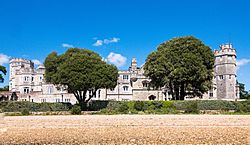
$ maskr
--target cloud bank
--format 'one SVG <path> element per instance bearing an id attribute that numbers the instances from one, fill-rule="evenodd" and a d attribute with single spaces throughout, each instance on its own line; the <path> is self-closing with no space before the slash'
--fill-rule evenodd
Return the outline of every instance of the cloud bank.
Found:
<path id="1" fill-rule="evenodd" d="M 11 57 L 4 54 L 0 54 L 0 65 L 2 65 L 8 63 L 9 63 L 10 58 Z"/>
<path id="2" fill-rule="evenodd" d="M 39 60 L 35 59 L 32 60 L 32 61 L 35 65 L 39 65 L 42 64 Z"/>
<path id="3" fill-rule="evenodd" d="M 123 56 L 120 54 L 112 52 L 110 52 L 106 60 L 108 61 L 106 62 L 109 62 L 117 66 L 118 67 L 120 67 L 126 64 L 127 58 Z"/>
<path id="4" fill-rule="evenodd" d="M 247 64 L 250 63 L 250 59 L 242 59 L 237 61 L 237 66 L 242 66 Z"/>
<path id="5" fill-rule="evenodd" d="M 62 47 L 67 48 L 73 48 L 74 46 L 70 44 L 64 43 L 63 42 Z"/>

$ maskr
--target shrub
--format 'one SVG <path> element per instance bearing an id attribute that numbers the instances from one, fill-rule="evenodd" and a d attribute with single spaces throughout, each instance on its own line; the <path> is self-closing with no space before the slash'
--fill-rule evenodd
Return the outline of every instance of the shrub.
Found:
<path id="1" fill-rule="evenodd" d="M 25 109 L 22 109 L 21 114 L 24 115 L 29 115 L 30 113 L 28 109 L 27 108 L 23 108 Z"/>
<path id="2" fill-rule="evenodd" d="M 190 101 L 188 104 L 186 110 L 185 108 L 185 113 L 193 113 L 198 114 L 199 113 L 198 106 L 198 102 L 196 101 Z"/>
<path id="3" fill-rule="evenodd" d="M 123 103 L 119 106 L 118 111 L 122 113 L 128 113 L 128 110 L 129 108 L 126 102 Z"/>
<path id="4" fill-rule="evenodd" d="M 106 108 L 110 102 L 111 101 L 104 100 L 106 101 L 100 100 L 95 100 L 94 102 L 94 100 L 90 102 L 88 108 L 90 111 L 96 111 Z"/>
<path id="5" fill-rule="evenodd" d="M 154 109 L 161 109 L 163 106 L 162 102 L 158 101 L 153 101 L 152 104 L 154 107 Z"/>
<path id="6" fill-rule="evenodd" d="M 198 109 L 201 110 L 222 110 L 226 111 L 231 110 L 235 110 L 236 108 L 235 104 L 233 102 L 224 100 L 199 100 L 198 103 Z"/>
<path id="7" fill-rule="evenodd" d="M 144 111 L 145 110 L 144 103 L 143 101 L 136 101 L 134 104 L 134 109 L 138 111 Z"/>
<path id="8" fill-rule="evenodd" d="M 11 101 L 7 102 L 0 102 L 0 110 L 1 108 L 3 112 L 20 112 L 25 108 L 32 112 L 39 112 L 56 111 L 68 111 L 73 106 L 69 103 L 39 103 L 29 102 L 23 101 L 25 102 L 17 101 Z"/>
<path id="9" fill-rule="evenodd" d="M 78 105 L 74 105 L 71 109 L 70 111 L 72 113 L 70 114 L 77 115 L 81 114 L 81 107 Z"/>

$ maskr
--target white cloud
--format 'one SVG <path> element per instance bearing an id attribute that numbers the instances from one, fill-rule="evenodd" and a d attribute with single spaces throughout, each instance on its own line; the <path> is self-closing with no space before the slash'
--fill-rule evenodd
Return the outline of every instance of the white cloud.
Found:
<path id="1" fill-rule="evenodd" d="M 237 66 L 242 66 L 248 63 L 250 63 L 250 59 L 242 59 L 237 61 Z"/>
<path id="2" fill-rule="evenodd" d="M 2 65 L 8 63 L 10 59 L 10 56 L 8 56 L 4 54 L 0 54 L 0 65 Z"/>
<path id="3" fill-rule="evenodd" d="M 98 40 L 92 45 L 95 46 L 102 46 L 103 45 L 103 41 L 102 40 Z"/>
<path id="4" fill-rule="evenodd" d="M 103 43 L 104 42 L 106 44 L 112 43 L 116 43 L 119 42 L 120 38 L 113 37 L 115 38 L 108 39 L 104 39 Z"/>
<path id="5" fill-rule="evenodd" d="M 96 42 L 92 45 L 95 46 L 102 46 L 104 44 L 117 43 L 120 41 L 120 38 L 112 37 L 114 38 L 101 40 L 96 40 Z"/>
<path id="6" fill-rule="evenodd" d="M 110 52 L 110 53 L 107 58 L 107 61 L 117 66 L 117 67 L 121 67 L 121 66 L 125 65 L 127 58 L 121 55 L 122 54 L 113 53 L 115 52 Z"/>
<path id="7" fill-rule="evenodd" d="M 32 61 L 35 65 L 39 65 L 42 64 L 39 60 L 35 59 L 32 60 Z"/>
<path id="8" fill-rule="evenodd" d="M 62 47 L 67 48 L 73 48 L 74 46 L 70 44 L 64 43 L 63 42 Z"/>

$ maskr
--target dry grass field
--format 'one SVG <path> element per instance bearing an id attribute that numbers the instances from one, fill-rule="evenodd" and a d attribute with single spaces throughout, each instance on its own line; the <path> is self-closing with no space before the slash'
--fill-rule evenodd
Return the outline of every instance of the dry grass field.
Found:
<path id="1" fill-rule="evenodd" d="M 3 117 L 2 116 L 0 134 L 0 144 L 250 144 L 250 115 L 111 115 L 107 116 L 103 115 L 82 115 L 80 116 L 27 116 Z"/>

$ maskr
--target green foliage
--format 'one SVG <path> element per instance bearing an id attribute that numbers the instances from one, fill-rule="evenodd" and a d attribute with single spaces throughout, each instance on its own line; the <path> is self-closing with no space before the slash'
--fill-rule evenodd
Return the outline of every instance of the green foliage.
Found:
<path id="1" fill-rule="evenodd" d="M 145 74 L 147 76 L 151 79 L 150 85 L 157 88 L 162 87 L 167 87 L 175 98 L 179 101 L 179 99 L 184 100 L 184 98 L 187 94 L 188 91 L 190 95 L 194 95 L 199 96 L 205 92 L 207 92 L 211 86 L 212 82 L 213 74 L 214 55 L 211 49 L 207 46 L 201 41 L 196 38 L 191 36 L 181 37 L 175 38 L 161 44 L 154 53 L 153 51 L 147 58 L 146 62 L 144 66 Z"/>
<path id="2" fill-rule="evenodd" d="M 245 90 L 245 84 L 241 83 L 239 83 L 240 97 L 240 99 L 250 99 L 250 93 L 249 92 Z"/>
<path id="3" fill-rule="evenodd" d="M 11 101 L 7 102 L 0 102 L 0 109 L 4 112 L 20 112 L 24 109 L 27 109 L 32 112 L 39 112 L 56 111 L 66 111 L 70 110 L 71 106 L 71 104 L 69 103 L 39 103 L 29 102 L 23 101 L 25 102 L 17 101 Z"/>
<path id="4" fill-rule="evenodd" d="M 250 100 L 248 100 L 246 101 L 234 102 L 234 103 L 236 107 L 236 110 L 235 108 L 236 112 L 250 112 Z"/>
<path id="5" fill-rule="evenodd" d="M 138 111 L 144 111 L 146 107 L 147 106 L 145 106 L 143 101 L 136 101 L 134 104 L 134 109 Z"/>
<path id="6" fill-rule="evenodd" d="M 198 108 L 198 104 L 197 101 L 191 101 L 188 105 L 186 109 L 185 108 L 185 113 L 191 114 L 190 113 L 198 114 L 199 112 Z"/>
<path id="7" fill-rule="evenodd" d="M 124 102 L 119 106 L 118 111 L 118 112 L 125 113 L 125 114 L 128 113 L 129 109 L 129 108 L 126 102 Z"/>
<path id="8" fill-rule="evenodd" d="M 22 108 L 21 114 L 24 115 L 29 115 L 30 114 L 29 109 L 25 108 L 23 110 Z"/>
<path id="9" fill-rule="evenodd" d="M 2 88 L 0 88 L 0 92 L 9 91 L 9 86 L 5 86 Z"/>
<path id="10" fill-rule="evenodd" d="M 82 110 L 85 110 L 86 105 L 91 98 L 95 96 L 98 89 L 105 88 L 109 89 L 110 88 L 114 88 L 116 85 L 118 76 L 118 72 L 117 68 L 113 65 L 108 64 L 104 61 L 102 59 L 98 54 L 92 51 L 85 49 L 73 48 L 69 48 L 64 54 L 58 55 L 54 52 L 48 55 L 45 61 L 45 75 L 46 81 L 61 86 L 65 86 L 69 93 L 73 93 L 80 105 Z M 90 98 L 86 96 L 87 92 L 90 92 Z"/>
<path id="11" fill-rule="evenodd" d="M 71 114 L 76 115 L 80 115 L 81 113 L 81 107 L 78 105 L 74 105 L 71 109 L 71 111 L 70 109 Z"/>
<path id="12" fill-rule="evenodd" d="M 7 71 L 5 67 L 0 65 L 0 83 L 3 83 L 4 81 L 3 75 L 6 75 Z"/>
<path id="13" fill-rule="evenodd" d="M 102 100 L 93 100 L 89 102 L 89 106 L 88 107 L 89 111 L 97 111 L 103 109 L 107 107 L 110 101 Z"/>
<path id="14" fill-rule="evenodd" d="M 236 108 L 235 104 L 234 103 L 234 102 L 222 100 L 201 100 L 199 101 L 198 102 L 198 109 L 201 110 L 222 110 L 226 111 L 231 110 L 235 110 Z"/>

